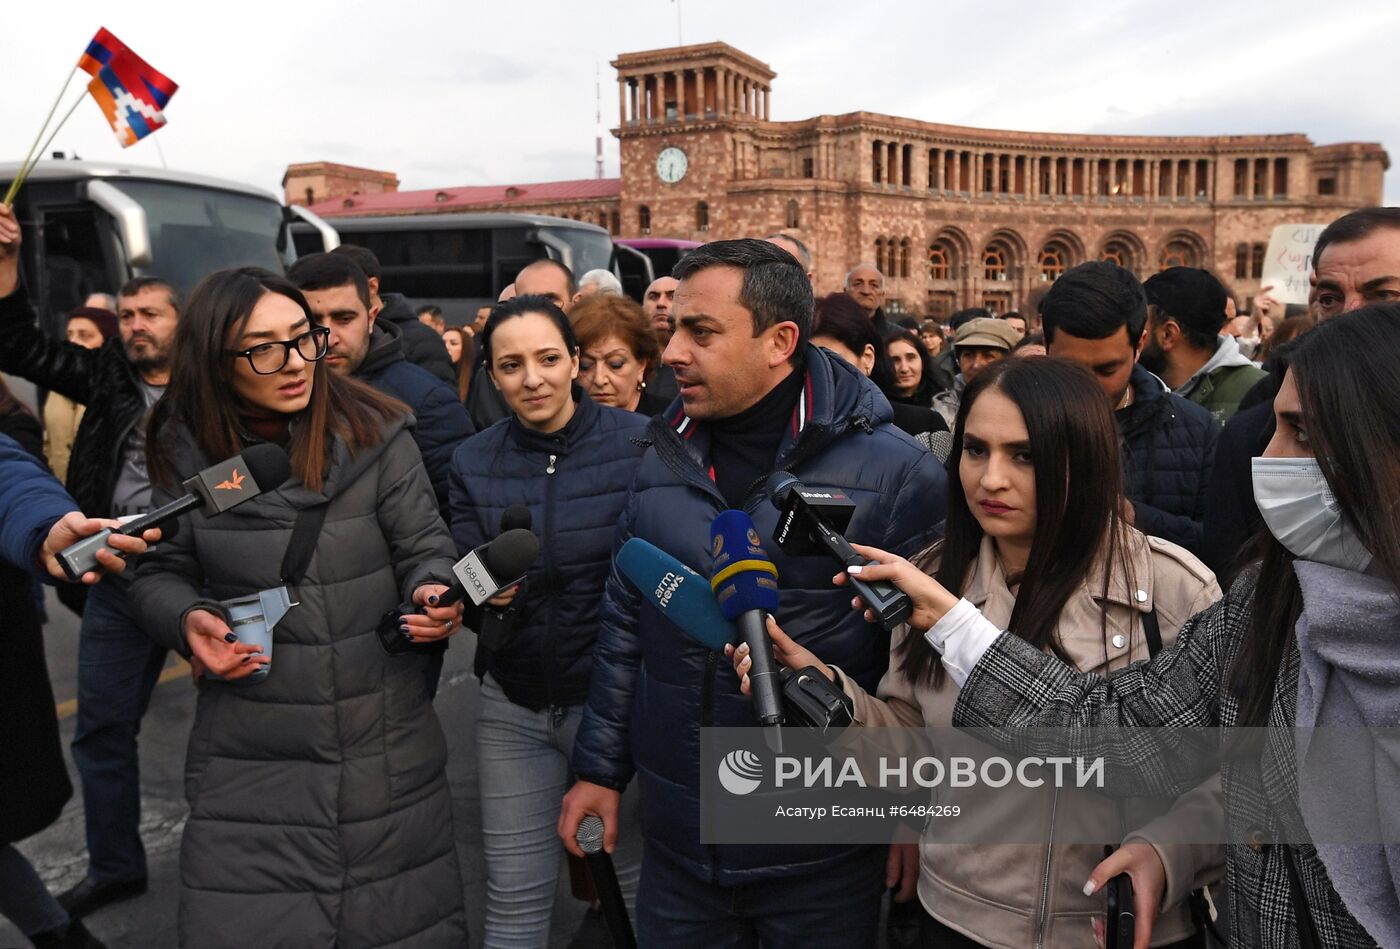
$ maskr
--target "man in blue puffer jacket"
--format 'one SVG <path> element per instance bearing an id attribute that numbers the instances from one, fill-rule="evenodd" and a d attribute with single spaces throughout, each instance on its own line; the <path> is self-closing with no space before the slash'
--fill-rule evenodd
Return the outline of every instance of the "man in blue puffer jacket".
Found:
<path id="1" fill-rule="evenodd" d="M 709 529 L 714 518 L 728 507 L 748 511 L 764 539 L 771 536 L 779 514 L 764 494 L 764 481 L 774 470 L 789 470 L 807 485 L 840 487 L 858 504 L 847 537 L 910 556 L 938 538 L 946 503 L 946 476 L 933 457 L 893 426 L 890 403 L 854 367 L 808 344 L 814 300 L 804 272 L 786 252 L 758 240 L 719 241 L 691 251 L 677 267 L 676 331 L 664 355 L 680 385 L 680 399 L 650 424 L 646 451 L 618 527 L 616 546 L 635 536 L 646 539 L 704 574 L 710 572 Z M 715 654 L 695 644 L 640 598 L 614 567 L 604 595 L 589 698 L 572 759 L 578 782 L 565 798 L 559 832 L 572 851 L 576 824 L 586 812 L 602 816 L 609 845 L 614 837 L 618 795 L 636 774 L 641 783 L 645 846 L 636 920 L 640 944 L 682 947 L 760 941 L 766 948 L 875 945 L 885 855 L 883 848 L 840 846 L 711 846 L 700 844 L 700 728 L 755 725 L 752 707 Z M 827 557 L 792 557 L 765 541 L 780 574 L 782 627 L 864 685 L 875 687 L 887 667 L 889 637 L 851 609 L 849 594 L 830 583 L 836 565 Z"/>

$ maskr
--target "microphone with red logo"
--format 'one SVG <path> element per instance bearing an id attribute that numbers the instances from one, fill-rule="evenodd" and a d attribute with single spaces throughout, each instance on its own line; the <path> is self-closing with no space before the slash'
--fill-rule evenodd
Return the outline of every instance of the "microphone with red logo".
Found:
<path id="1" fill-rule="evenodd" d="M 85 572 L 99 568 L 95 553 L 105 546 L 107 538 L 114 533 L 138 537 L 148 530 L 159 527 L 186 513 L 199 509 L 208 518 L 222 513 L 264 492 L 278 489 L 291 475 L 290 459 L 283 447 L 270 443 L 260 443 L 248 447 L 240 454 L 203 470 L 182 484 L 188 493 L 170 503 L 124 523 L 118 530 L 105 529 L 82 540 L 58 553 L 57 558 L 68 578 L 78 583 Z"/>

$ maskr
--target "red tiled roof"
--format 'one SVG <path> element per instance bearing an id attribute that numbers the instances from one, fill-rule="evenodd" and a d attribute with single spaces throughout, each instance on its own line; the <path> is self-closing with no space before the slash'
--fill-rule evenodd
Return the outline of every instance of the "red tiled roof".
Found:
<path id="1" fill-rule="evenodd" d="M 320 201 L 310 206 L 311 211 L 325 217 L 372 214 L 391 214 L 459 210 L 482 205 L 537 205 L 545 202 L 617 198 L 620 193 L 620 178 L 570 180 L 513 185 L 472 186 L 338 197 Z"/>

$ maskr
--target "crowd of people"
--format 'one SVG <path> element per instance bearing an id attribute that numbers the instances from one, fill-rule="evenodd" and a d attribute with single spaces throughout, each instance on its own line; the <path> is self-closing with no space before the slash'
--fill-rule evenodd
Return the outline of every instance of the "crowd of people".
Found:
<path id="1" fill-rule="evenodd" d="M 0 386 L 0 590 L 13 669 L 0 702 L 0 911 L 38 946 L 101 947 L 82 918 L 147 890 L 137 748 L 142 719 L 170 650 L 190 660 L 198 694 L 187 750 L 177 932 L 183 946 L 463 946 L 467 911 L 446 772 L 450 735 L 467 723 L 440 719 L 434 706 L 446 650 L 463 627 L 474 631 L 486 946 L 547 946 L 561 865 L 586 817 L 598 817 L 639 945 L 672 947 L 1085 946 L 1101 935 L 1107 880 L 1129 874 L 1138 920 L 1134 946 L 1360 947 L 1400 945 L 1400 886 L 1391 843 L 1294 844 L 1306 820 L 1286 739 L 1205 770 L 1153 727 L 1400 726 L 1400 505 L 1400 209 L 1370 208 L 1334 220 L 1315 246 L 1309 314 L 1285 318 L 1265 300 L 1245 315 L 1210 271 L 1175 266 L 1145 279 L 1108 261 L 1069 268 L 1023 314 L 967 309 L 933 320 L 896 313 L 877 267 L 856 262 L 838 293 L 814 295 L 812 252 L 793 234 L 708 242 L 631 300 L 613 275 L 536 260 L 465 326 L 391 291 L 372 252 L 351 245 L 297 259 L 285 276 L 247 267 L 209 273 L 187 297 L 160 277 L 142 276 L 68 314 L 66 341 L 41 332 L 19 275 L 20 226 L 0 205 L 0 369 L 48 390 L 41 421 Z M 1175 799 L 1168 807 L 1129 802 L 1102 842 L 949 843 L 930 822 L 917 842 L 713 845 L 702 838 L 701 729 L 753 725 L 750 646 L 707 651 L 622 575 L 614 555 L 635 537 L 708 574 L 710 525 L 726 509 L 746 511 L 766 539 L 781 517 L 763 487 L 775 470 L 842 491 L 856 507 L 844 534 L 870 562 L 834 576 L 831 560 L 767 547 L 782 579 L 769 635 L 779 665 L 824 673 L 860 728 L 975 728 L 1012 751 L 1027 751 L 1036 727 L 1143 726 L 1128 769 L 1110 795 Z M 82 584 L 59 584 L 63 602 L 81 614 L 73 756 L 81 787 L 88 868 L 79 884 L 54 896 L 15 844 L 49 826 L 71 794 L 43 651 L 41 581 L 63 579 L 54 554 L 80 538 L 176 499 L 196 472 L 264 442 L 286 450 L 291 477 L 218 517 L 190 511 L 161 533 L 115 538 Z M 456 561 L 524 519 L 540 549 L 523 576 L 479 605 L 450 598 Z M 265 648 L 244 640 L 226 602 L 285 586 L 296 600 Z M 850 577 L 894 583 L 914 604 L 910 620 L 887 633 L 850 589 Z M 978 803 L 993 824 L 1025 806 L 1011 793 Z M 1220 845 L 1181 844 L 1184 823 L 1215 828 Z M 1393 819 L 1394 794 L 1369 802 Z"/>

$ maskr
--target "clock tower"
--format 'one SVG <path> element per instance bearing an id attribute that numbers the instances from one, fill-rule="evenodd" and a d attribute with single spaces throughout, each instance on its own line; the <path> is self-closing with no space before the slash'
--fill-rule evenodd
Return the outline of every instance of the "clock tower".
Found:
<path id="1" fill-rule="evenodd" d="M 620 228 L 622 235 L 680 238 L 707 241 L 727 234 L 729 184 L 743 177 L 754 153 L 754 140 L 768 123 L 771 84 L 776 75 L 766 64 L 726 44 L 714 43 L 624 54 L 611 63 L 618 73 L 620 118 L 617 130 L 621 151 Z"/>

